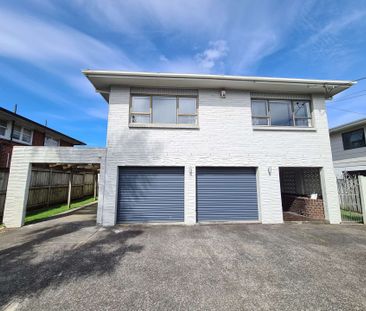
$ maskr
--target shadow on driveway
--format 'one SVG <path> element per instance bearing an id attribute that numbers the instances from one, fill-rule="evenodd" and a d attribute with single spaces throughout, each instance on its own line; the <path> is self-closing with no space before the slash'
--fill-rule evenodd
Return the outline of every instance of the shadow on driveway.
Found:
<path id="1" fill-rule="evenodd" d="M 124 264 L 120 261 L 129 253 L 138 253 L 144 248 L 140 244 L 126 243 L 144 232 L 136 229 L 123 230 L 106 229 L 95 226 L 95 221 L 89 219 L 91 213 L 86 209 L 72 215 L 28 226 L 18 229 L 8 229 L 0 234 L 0 308 L 16 301 L 20 302 L 29 297 L 35 297 L 45 289 L 57 288 L 74 280 L 79 281 L 83 278 L 93 276 L 97 277 L 103 275 L 112 273 L 117 265 Z"/>

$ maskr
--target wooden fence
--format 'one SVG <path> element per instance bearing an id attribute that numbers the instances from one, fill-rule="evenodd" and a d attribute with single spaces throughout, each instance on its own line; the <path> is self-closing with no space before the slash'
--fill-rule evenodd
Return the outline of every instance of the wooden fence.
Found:
<path id="1" fill-rule="evenodd" d="M 68 193 L 70 172 L 61 171 L 49 169 L 34 168 L 32 170 L 27 205 L 27 209 L 35 209 L 59 203 L 67 202 L 68 198 Z M 88 196 L 96 195 L 97 188 L 96 181 L 96 176 L 92 173 L 79 173 L 72 173 L 72 183 L 71 200 L 81 199 L 82 198 Z M 0 221 L 2 218 L 5 201 L 9 172 L 7 171 L 0 171 Z"/>
<path id="2" fill-rule="evenodd" d="M 342 221 L 363 222 L 362 208 L 359 179 L 357 175 L 350 175 L 345 173 L 340 179 L 337 179 L 338 193 L 341 211 Z"/>

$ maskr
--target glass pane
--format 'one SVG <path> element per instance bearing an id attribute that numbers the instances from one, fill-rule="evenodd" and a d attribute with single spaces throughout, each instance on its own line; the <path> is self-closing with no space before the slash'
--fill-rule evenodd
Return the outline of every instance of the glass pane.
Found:
<path id="1" fill-rule="evenodd" d="M 197 117 L 195 116 L 179 116 L 178 119 L 178 123 L 181 124 L 194 124 L 192 125 L 196 124 Z"/>
<path id="2" fill-rule="evenodd" d="M 145 112 L 149 113 L 150 111 L 150 97 L 134 96 L 132 98 L 132 104 L 131 111 L 134 112 Z"/>
<path id="3" fill-rule="evenodd" d="M 5 127 L 6 129 L 7 125 L 7 121 L 1 120 L 0 121 L 0 127 Z"/>
<path id="4" fill-rule="evenodd" d="M 252 115 L 255 116 L 267 116 L 267 114 L 266 101 L 262 100 L 253 100 L 252 103 Z"/>
<path id="5" fill-rule="evenodd" d="M 293 103 L 294 107 L 294 111 L 295 117 L 301 117 L 308 118 L 310 117 L 310 113 L 309 102 L 303 101 L 296 101 L 294 102 Z"/>
<path id="6" fill-rule="evenodd" d="M 311 120 L 309 119 L 295 119 L 295 125 L 301 127 L 310 127 L 311 125 Z"/>
<path id="7" fill-rule="evenodd" d="M 20 140 L 21 132 L 21 127 L 18 126 L 14 126 L 13 131 L 12 138 L 15 139 Z"/>
<path id="8" fill-rule="evenodd" d="M 25 142 L 30 143 L 31 141 L 31 131 L 28 129 L 23 128 L 23 133 L 22 140 Z"/>
<path id="9" fill-rule="evenodd" d="M 176 98 L 174 97 L 153 97 L 153 123 L 164 124 L 174 124 L 177 122 L 176 117 Z"/>
<path id="10" fill-rule="evenodd" d="M 0 135 L 5 136 L 7 127 L 7 122 L 2 120 L 0 120 Z"/>
<path id="11" fill-rule="evenodd" d="M 179 97 L 179 113 L 182 114 L 195 114 L 196 112 L 196 99 L 194 98 L 185 98 L 181 97 L 180 99 Z"/>
<path id="12" fill-rule="evenodd" d="M 343 141 L 344 149 L 350 149 L 364 147 L 365 145 L 365 137 L 364 130 L 363 128 L 361 129 L 346 133 L 343 133 L 342 136 Z"/>
<path id="13" fill-rule="evenodd" d="M 255 125 L 268 125 L 268 118 L 254 118 L 256 117 L 252 118 L 252 124 Z"/>
<path id="14" fill-rule="evenodd" d="M 150 115 L 132 115 L 131 118 L 131 123 L 150 123 Z"/>
<path id="15" fill-rule="evenodd" d="M 46 136 L 45 140 L 45 144 L 43 145 L 48 146 L 57 146 L 59 145 L 59 141 L 58 140 L 48 136 Z"/>
<path id="16" fill-rule="evenodd" d="M 270 101 L 269 103 L 270 107 L 271 123 L 271 125 L 278 126 L 292 126 L 293 124 L 291 108 L 291 102 L 289 101 Z"/>

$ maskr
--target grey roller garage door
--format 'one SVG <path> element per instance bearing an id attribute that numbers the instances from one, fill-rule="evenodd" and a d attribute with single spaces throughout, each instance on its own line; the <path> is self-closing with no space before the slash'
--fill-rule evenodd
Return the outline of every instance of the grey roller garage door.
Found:
<path id="1" fill-rule="evenodd" d="M 120 167 L 119 172 L 118 200 L 117 207 L 117 223 L 128 222 L 179 222 L 184 221 L 184 168 L 168 167 Z"/>
<path id="2" fill-rule="evenodd" d="M 255 168 L 197 168 L 197 221 L 233 221 L 258 220 L 257 194 L 256 179 L 256 173 Z"/>

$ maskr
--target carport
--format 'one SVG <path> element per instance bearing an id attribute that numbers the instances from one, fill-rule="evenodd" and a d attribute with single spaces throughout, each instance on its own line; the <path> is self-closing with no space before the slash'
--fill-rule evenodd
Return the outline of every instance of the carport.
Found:
<path id="1" fill-rule="evenodd" d="M 104 185 L 104 179 L 105 155 L 106 149 L 102 148 L 49 147 L 18 147 L 14 147 L 11 165 L 4 211 L 4 216 L 3 221 L 6 227 L 21 227 L 24 223 L 30 183 L 32 165 L 45 165 L 62 167 L 67 170 L 73 170 L 83 168 L 87 168 L 100 170 L 100 176 L 98 185 L 99 189 L 99 195 L 97 215 L 97 222 L 101 223 L 101 213 L 103 201 Z"/>

